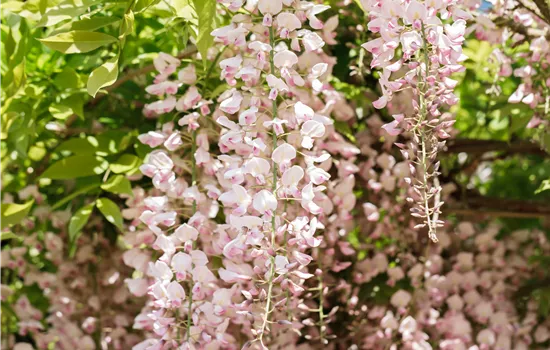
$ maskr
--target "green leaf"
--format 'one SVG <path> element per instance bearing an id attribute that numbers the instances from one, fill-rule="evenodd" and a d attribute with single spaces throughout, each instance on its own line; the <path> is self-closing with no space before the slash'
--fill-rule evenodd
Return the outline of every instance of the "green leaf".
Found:
<path id="1" fill-rule="evenodd" d="M 79 82 L 79 77 L 77 73 L 73 68 L 69 67 L 65 67 L 64 70 L 55 76 L 54 81 L 55 86 L 64 89 L 74 89 L 78 88 Z"/>
<path id="2" fill-rule="evenodd" d="M 69 237 L 70 243 L 69 250 L 69 254 L 72 258 L 76 249 L 76 243 L 81 234 L 81 231 L 88 221 L 95 206 L 95 202 L 94 202 L 83 207 L 76 211 L 74 215 L 70 219 L 68 228 L 69 232 Z"/>
<path id="3" fill-rule="evenodd" d="M 64 120 L 71 116 L 73 114 L 73 110 L 69 107 L 66 105 L 59 103 L 61 104 L 54 104 L 50 106 L 48 110 L 52 115 L 53 117 L 57 119 Z"/>
<path id="4" fill-rule="evenodd" d="M 3 85 L 5 80 L 8 85 L 5 91 L 8 96 L 12 96 L 16 94 L 24 85 L 26 81 L 25 67 L 26 63 L 25 57 L 15 68 L 8 71 L 5 77 L 3 77 Z"/>
<path id="5" fill-rule="evenodd" d="M 123 220 L 121 212 L 117 205 L 114 202 L 107 198 L 99 198 L 96 202 L 98 208 L 107 220 L 118 228 L 122 230 L 123 228 Z"/>
<path id="6" fill-rule="evenodd" d="M 72 112 L 82 118 L 84 118 L 84 105 L 87 100 L 88 100 L 88 96 L 84 94 L 80 93 L 76 93 L 67 97 L 67 98 L 62 101 L 62 103 L 70 108 L 71 108 Z"/>
<path id="7" fill-rule="evenodd" d="M 15 13 L 17 13 L 21 12 L 24 8 L 24 6 L 26 3 L 13 0 L 15 1 L 5 1 L 1 3 L 1 8 L 8 11 Z"/>
<path id="8" fill-rule="evenodd" d="M 96 154 L 100 156 L 105 156 L 118 153 L 122 151 L 129 146 L 129 141 L 135 136 L 131 133 L 114 131 L 110 131 L 96 136 L 88 136 L 85 138 L 73 138 L 66 141 L 61 144 L 56 148 L 56 152 L 63 151 L 69 151 L 74 154 L 83 155 L 89 155 Z"/>
<path id="9" fill-rule="evenodd" d="M 108 162 L 99 157 L 91 155 L 76 155 L 65 158 L 51 165 L 41 176 L 41 178 L 58 179 L 70 179 L 101 174 L 108 168 Z"/>
<path id="10" fill-rule="evenodd" d="M 198 34 L 196 42 L 197 48 L 201 55 L 203 62 L 206 67 L 208 49 L 213 45 L 213 37 L 209 34 L 213 31 L 214 19 L 216 12 L 216 0 L 193 0 L 193 1 L 198 18 Z"/>
<path id="11" fill-rule="evenodd" d="M 531 293 L 534 298 L 538 303 L 538 310 L 537 310 L 539 315 L 544 318 L 547 318 L 550 313 L 550 287 L 546 287 L 542 288 L 538 288 L 536 289 Z"/>
<path id="12" fill-rule="evenodd" d="M 116 80 L 118 76 L 118 54 L 116 57 L 112 58 L 99 67 L 94 70 L 89 76 L 87 84 L 87 88 L 88 94 L 94 97 L 101 88 L 112 85 Z"/>
<path id="13" fill-rule="evenodd" d="M 541 136 L 541 140 L 540 142 L 546 152 L 550 154 L 550 133 L 545 133 Z"/>
<path id="14" fill-rule="evenodd" d="M 7 38 L 4 41 L 4 48 L 7 60 L 9 61 L 9 59 L 14 52 L 15 52 L 16 44 L 13 34 L 12 28 L 10 28 Z"/>
<path id="15" fill-rule="evenodd" d="M 123 154 L 117 161 L 113 162 L 109 166 L 111 171 L 117 174 L 128 173 L 138 168 L 142 161 L 136 156 L 131 154 Z"/>
<path id="16" fill-rule="evenodd" d="M 197 17 L 195 9 L 189 4 L 194 0 L 171 0 L 170 4 L 173 14 L 180 18 L 184 19 L 195 26 L 197 26 Z"/>
<path id="17" fill-rule="evenodd" d="M 133 31 L 134 27 L 134 20 L 135 20 L 133 11 L 130 10 L 128 13 L 125 13 L 121 24 L 119 30 L 119 40 L 124 40 L 126 36 L 130 35 Z"/>
<path id="18" fill-rule="evenodd" d="M 41 95 L 46 88 L 46 86 L 42 86 L 28 85 L 25 88 L 25 95 L 29 97 L 36 98 L 42 97 L 41 96 Z"/>
<path id="19" fill-rule="evenodd" d="M 114 17 L 92 17 L 94 18 L 79 20 L 81 21 L 76 21 L 71 23 L 71 30 L 88 31 L 93 31 L 109 25 L 120 21 L 120 18 Z"/>
<path id="20" fill-rule="evenodd" d="M 89 155 L 98 153 L 98 155 L 108 155 L 105 153 L 99 152 L 99 143 L 96 137 L 92 136 L 88 136 L 85 138 L 72 138 L 62 143 L 56 148 L 55 152 L 65 151 L 69 151 L 74 154 L 81 155 Z"/>
<path id="21" fill-rule="evenodd" d="M 95 202 L 87 205 L 77 210 L 70 220 L 68 229 L 69 231 L 69 236 L 73 241 L 74 236 L 84 227 L 88 220 L 95 206 Z"/>
<path id="22" fill-rule="evenodd" d="M 52 210 L 55 210 L 61 207 L 65 204 L 78 196 L 82 194 L 87 193 L 94 189 L 99 187 L 101 183 L 97 183 L 91 184 L 87 186 L 80 188 L 74 192 L 57 202 L 52 206 Z"/>
<path id="23" fill-rule="evenodd" d="M 5 232 L 0 232 L 0 241 L 1 241 L 18 238 L 19 237 L 12 232 L 10 231 L 3 231 Z"/>
<path id="24" fill-rule="evenodd" d="M 547 190 L 550 190 L 550 179 L 545 179 L 547 180 L 542 181 L 541 185 L 539 187 L 535 192 L 535 194 L 537 194 Z"/>
<path id="25" fill-rule="evenodd" d="M 145 10 L 149 7 L 159 2 L 159 0 L 137 0 L 135 5 L 134 7 L 134 11 L 136 12 L 140 12 Z"/>
<path id="26" fill-rule="evenodd" d="M 522 132 L 526 127 L 529 122 L 532 118 L 534 111 L 527 106 L 519 105 L 507 105 L 502 109 L 504 114 L 508 115 L 511 121 L 510 130 L 509 129 L 510 134 L 518 132 Z"/>
<path id="27" fill-rule="evenodd" d="M 147 155 L 151 152 L 152 148 L 140 142 L 136 142 L 134 145 L 134 148 L 136 153 L 140 159 L 145 159 Z"/>
<path id="28" fill-rule="evenodd" d="M 59 27 L 53 31 L 49 35 L 51 36 L 66 32 L 73 31 L 94 31 L 101 28 L 120 22 L 120 18 L 116 17 L 100 16 L 89 18 L 85 18 L 81 20 L 75 21 L 70 21 Z"/>
<path id="29" fill-rule="evenodd" d="M 48 0 L 39 0 L 39 8 L 40 14 L 44 15 L 48 8 Z"/>
<path id="30" fill-rule="evenodd" d="M 83 53 L 91 51 L 103 46 L 118 41 L 115 37 L 103 33 L 83 31 L 72 31 L 59 34 L 39 40 L 48 47 L 54 50 L 69 54 L 74 53 Z"/>
<path id="31" fill-rule="evenodd" d="M 17 116 L 17 113 L 13 112 L 6 112 L 8 113 L 3 113 L 0 117 L 0 140 L 4 140 L 8 138 L 8 132 L 10 129 L 11 124 L 12 124 Z"/>
<path id="32" fill-rule="evenodd" d="M 81 6 L 77 7 L 71 7 L 55 8 L 45 13 L 37 24 L 37 27 L 50 27 L 55 25 L 61 22 L 75 17 L 80 15 L 84 13 L 88 10 L 88 6 Z"/>
<path id="33" fill-rule="evenodd" d="M 35 200 L 31 200 L 23 204 L 7 203 L 3 203 L 1 207 L 1 228 L 3 229 L 11 225 L 18 224 L 21 220 L 27 216 Z"/>
<path id="34" fill-rule="evenodd" d="M 130 181 L 123 175 L 116 175 L 109 178 L 107 182 L 101 185 L 101 187 L 103 190 L 117 194 L 126 194 L 133 195 L 132 188 Z"/>

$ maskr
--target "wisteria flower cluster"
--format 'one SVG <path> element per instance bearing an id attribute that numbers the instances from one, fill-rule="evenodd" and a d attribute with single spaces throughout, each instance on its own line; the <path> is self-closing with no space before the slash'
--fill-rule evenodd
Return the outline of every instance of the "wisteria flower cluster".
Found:
<path id="1" fill-rule="evenodd" d="M 460 63 L 467 58 L 461 53 L 467 21 L 472 16 L 462 9 L 456 1 L 449 2 L 435 1 L 361 1 L 369 15 L 368 29 L 381 36 L 362 45 L 373 57 L 370 67 L 382 69 L 380 80 L 382 96 L 372 104 L 377 108 L 383 108 L 392 101 L 394 94 L 404 90 L 412 90 L 412 110 L 410 115 L 402 114 L 393 115 L 394 121 L 383 126 L 389 135 L 394 136 L 406 133 L 411 135 L 412 141 L 406 145 L 398 143 L 405 158 L 409 160 L 411 175 L 408 181 L 413 190 L 408 200 L 414 204 L 411 213 L 422 220 L 417 228 L 427 228 L 431 239 L 437 242 L 436 231 L 437 227 L 442 227 L 443 223 L 439 218 L 441 205 L 440 194 L 441 188 L 437 179 L 439 167 L 436 157 L 438 151 L 444 146 L 444 140 L 450 136 L 448 132 L 454 121 L 451 115 L 440 110 L 445 105 L 452 106 L 458 102 L 453 90 L 458 82 L 450 77 L 453 73 L 462 72 L 464 68 Z"/>
<path id="2" fill-rule="evenodd" d="M 327 1 L 271 0 L 217 0 L 218 27 L 211 30 L 212 48 L 182 58 L 161 51 L 153 61 L 154 77 L 143 93 L 151 102 L 142 106 L 146 121 L 158 123 L 154 131 L 141 126 L 135 153 L 146 147 L 148 155 L 123 177 L 134 182 L 119 202 L 122 234 L 109 241 L 105 224 L 110 218 L 92 215 L 75 242 L 69 233 L 72 202 L 62 212 L 44 204 L 40 186 L 29 186 L 18 193 L 18 201 L 4 194 L 5 204 L 34 198 L 37 204 L 15 232 L 22 235 L 2 246 L 2 320 L 8 320 L 15 332 L 2 341 L 2 349 L 132 349 L 136 350 L 301 349 L 543 350 L 550 346 L 550 320 L 539 315 L 540 296 L 522 288 L 528 281 L 545 279 L 536 259 L 550 255 L 548 235 L 538 229 L 511 229 L 497 219 L 476 223 L 442 218 L 442 204 L 460 199 L 458 179 L 441 179 L 439 153 L 455 132 L 451 106 L 458 104 L 458 80 L 468 64 L 462 51 L 468 36 L 490 42 L 496 81 L 514 76 L 508 102 L 528 105 L 534 112 L 528 128 L 546 128 L 550 109 L 548 23 L 515 1 L 492 0 L 490 13 L 476 0 L 360 0 L 367 19 L 353 28 L 339 24 L 352 0 L 334 1 L 343 7 L 333 18 Z M 381 94 L 371 100 L 372 94 L 336 78 L 340 63 L 331 55 L 332 45 L 339 45 L 335 31 L 360 32 L 357 47 L 368 38 L 358 59 L 367 58 L 379 81 Z M 512 29 L 504 27 L 498 18 L 510 16 Z M 515 48 L 528 40 L 530 53 Z M 102 196 L 111 167 L 100 186 Z M 502 93 L 496 87 L 486 93 Z M 458 163 L 470 156 L 461 154 Z"/>
<path id="3" fill-rule="evenodd" d="M 185 348 L 212 346 L 232 347 L 237 339 L 226 329 L 237 324 L 250 345 L 264 348 L 295 321 L 295 315 L 277 311 L 299 308 L 301 295 L 308 289 L 307 281 L 315 276 L 308 267 L 313 261 L 312 253 L 323 241 L 316 231 L 322 228 L 323 200 L 330 200 L 323 192 L 329 179 L 330 155 L 320 141 L 327 137 L 327 129 L 332 126 L 331 109 L 342 100 L 323 85 L 323 79 L 330 65 L 316 58 L 325 44 L 320 34 L 305 28 L 322 29 L 324 24 L 315 16 L 329 7 L 306 2 L 259 1 L 256 6 L 227 3 L 228 10 L 244 12 L 234 16 L 231 24 L 212 31 L 215 41 L 226 47 L 223 56 L 217 55 L 221 78 L 231 87 L 214 101 L 203 98 L 196 86 L 196 69 L 191 65 L 180 70 L 176 81 L 169 79 L 179 67 L 180 61 L 165 54 L 159 55 L 156 64 L 159 74 L 147 91 L 165 98 L 146 106 L 146 113 L 166 113 L 174 109 L 185 114 L 177 123 L 188 130 L 178 131 L 172 123 L 164 125 L 162 131 L 142 135 L 139 140 L 153 147 L 163 145 L 165 149 L 152 152 L 141 170 L 151 179 L 160 196 L 146 198 L 139 218 L 156 236 L 152 247 L 163 254 L 156 260 L 152 259 L 143 273 L 154 283 L 146 289 L 153 299 L 148 317 L 157 339 L 150 339 L 139 345 L 145 349 L 170 345 Z M 218 136 L 219 155 L 210 154 L 212 134 Z M 180 159 L 181 149 L 190 144 L 191 149 L 187 159 Z M 180 87 L 186 89 L 181 97 L 175 97 Z M 192 208 L 176 210 L 182 202 Z M 226 219 L 218 224 L 215 219 L 221 215 Z M 129 281 L 132 285 L 141 283 L 141 279 Z M 214 258 L 219 267 L 214 271 Z M 135 255 L 144 254 L 136 248 Z"/>

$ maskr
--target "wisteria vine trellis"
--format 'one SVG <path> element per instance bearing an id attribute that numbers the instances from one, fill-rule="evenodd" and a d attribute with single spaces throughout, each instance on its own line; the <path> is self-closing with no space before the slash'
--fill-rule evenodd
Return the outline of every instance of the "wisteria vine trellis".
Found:
<path id="1" fill-rule="evenodd" d="M 112 254 L 97 267 L 95 254 L 109 245 L 103 239 L 83 240 L 74 263 L 65 265 L 55 257 L 65 248 L 57 236 L 48 234 L 46 247 L 32 235 L 23 244 L 38 250 L 45 249 L 61 272 L 57 276 L 41 273 L 25 261 L 26 248 L 3 250 L 3 261 L 29 283 L 37 283 L 46 290 L 51 301 L 50 329 L 44 333 L 43 315 L 22 296 L 15 305 L 21 334 L 32 334 L 39 349 L 48 347 L 93 349 L 99 346 L 135 350 L 172 349 L 304 348 L 337 343 L 335 323 L 350 315 L 350 335 L 366 349 L 430 349 L 436 341 L 441 349 L 521 349 L 550 340 L 549 322 L 538 322 L 533 301 L 521 317 L 507 295 L 535 271 L 525 262 L 535 250 L 550 251 L 545 234 L 517 231 L 502 240 L 494 240 L 500 226 L 493 224 L 481 230 L 466 221 L 452 228 L 439 218 L 446 194 L 439 182 L 438 153 L 453 132 L 454 116 L 446 108 L 459 102 L 453 91 L 459 82 L 450 76 L 464 72 L 462 46 L 469 32 L 490 42 L 510 39 L 490 25 L 476 2 L 446 1 L 360 1 L 368 16 L 366 28 L 377 37 L 362 46 L 372 55 L 371 68 L 380 71 L 381 96 L 372 106 L 388 110 L 395 120 L 385 125 L 376 114 L 368 118 L 368 129 L 358 132 L 356 145 L 347 141 L 334 125 L 357 117 L 342 95 L 331 84 L 330 75 L 335 63 L 326 45 L 334 45 L 337 16 L 322 22 L 317 16 L 330 8 L 315 1 L 273 0 L 221 0 L 222 11 L 232 19 L 228 25 L 212 30 L 215 45 L 209 50 L 204 75 L 198 68 L 201 57 L 184 61 L 161 52 L 154 61 L 157 77 L 145 91 L 160 98 L 144 107 L 145 116 L 175 115 L 174 119 L 138 138 L 152 149 L 140 171 L 152 181 L 153 189 L 134 188 L 134 197 L 127 199 L 124 216 L 130 223 L 123 242 L 130 249 Z M 548 112 L 548 80 L 533 74 L 534 69 L 546 70 L 550 49 L 542 35 L 531 42 L 530 66 L 511 70 L 509 58 L 496 49 L 493 55 L 503 66 L 496 78 L 512 75 L 526 79 L 510 97 L 509 103 L 523 103 Z M 347 237 L 361 224 L 372 228 L 371 238 L 403 236 L 401 241 L 367 258 L 354 261 L 357 250 Z M 362 303 L 364 285 L 379 277 L 394 289 L 387 305 L 368 307 Z M 421 257 L 399 250 L 399 244 L 412 244 L 425 229 L 436 245 L 427 247 Z M 418 222 L 409 221 L 394 197 L 395 188 L 402 188 Z M 73 291 L 89 283 L 112 292 L 115 300 Z M 70 282 L 82 265 L 105 272 L 90 282 L 83 277 Z M 145 303 L 131 328 L 144 332 L 145 340 L 128 331 L 130 315 L 143 304 L 133 303 L 129 293 Z M 220 72 L 219 80 L 227 87 L 219 96 L 205 86 L 213 72 Z M 109 262 L 119 259 L 135 271 L 122 271 L 128 291 Z M 541 22 L 517 11 L 514 20 L 526 26 Z M 63 211 L 51 215 L 60 231 L 68 219 Z M 121 313 L 112 319 L 100 313 L 103 307 L 111 305 Z M 388 149 L 395 141 L 405 161 L 399 163 Z M 544 126 L 547 121 L 536 113 L 528 127 Z M 358 186 L 372 192 L 365 201 L 353 192 Z M 494 1 L 495 12 L 507 10 L 507 2 Z M 73 300 L 87 300 L 87 307 L 80 311 Z M 19 195 L 40 197 L 34 187 Z M 72 324 L 68 317 L 84 318 L 82 325 Z M 96 338 L 96 330 L 106 328 L 110 331 Z M 382 139 L 384 152 L 372 146 Z M 15 349 L 29 349 L 20 342 Z M 4 296 L 12 293 L 2 286 Z"/>

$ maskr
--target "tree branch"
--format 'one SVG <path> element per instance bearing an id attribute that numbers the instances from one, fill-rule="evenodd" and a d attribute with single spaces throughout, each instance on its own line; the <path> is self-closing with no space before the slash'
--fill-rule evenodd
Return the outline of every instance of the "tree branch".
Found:
<path id="1" fill-rule="evenodd" d="M 493 22 L 499 27 L 506 27 L 510 28 L 514 32 L 523 35 L 525 38 L 520 42 L 528 40 L 530 41 L 535 38 L 545 35 L 546 39 L 550 41 L 550 34 L 541 29 L 531 28 L 526 27 L 523 25 L 514 21 L 510 15 L 506 17 L 500 17 L 496 18 Z"/>
<path id="2" fill-rule="evenodd" d="M 504 141 L 490 140 L 466 139 L 455 139 L 448 141 L 445 153 L 460 153 L 462 152 L 470 154 L 481 154 L 489 152 L 499 152 L 527 154 L 534 154 L 542 156 L 550 156 L 549 154 L 542 149 L 538 144 L 527 141 L 517 141 L 510 143 Z"/>
<path id="3" fill-rule="evenodd" d="M 445 213 L 454 214 L 462 216 L 476 217 L 511 218 L 535 218 L 550 217 L 550 213 L 543 214 L 539 213 L 501 211 L 486 209 L 480 209 L 458 208 L 450 207 L 445 209 Z"/>
<path id="4" fill-rule="evenodd" d="M 545 0 L 533 0 L 533 1 L 539 10 L 542 16 L 538 16 L 542 19 L 548 24 L 550 24 L 550 7 L 547 1 Z"/>
<path id="5" fill-rule="evenodd" d="M 455 203 L 448 206 L 445 210 L 448 213 L 453 213 L 458 215 L 482 217 L 488 216 L 506 218 L 550 218 L 550 206 L 546 203 L 540 202 L 500 198 L 494 197 L 475 196 L 463 198 Z"/>
<path id="6" fill-rule="evenodd" d="M 541 13 L 539 13 L 533 8 L 524 3 L 520 0 L 516 0 L 518 4 L 518 6 L 516 7 L 522 8 L 528 11 L 534 15 L 542 21 L 547 22 L 547 21 Z M 540 11 L 540 7 L 536 3 L 536 1 L 534 1 L 536 6 Z"/>

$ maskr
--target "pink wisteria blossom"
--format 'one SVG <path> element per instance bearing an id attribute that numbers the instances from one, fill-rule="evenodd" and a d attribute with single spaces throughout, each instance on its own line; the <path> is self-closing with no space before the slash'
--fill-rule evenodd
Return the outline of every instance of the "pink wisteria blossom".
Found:
<path id="1" fill-rule="evenodd" d="M 367 27 L 372 32 L 381 35 L 362 45 L 372 55 L 371 67 L 381 69 L 380 83 L 382 96 L 373 102 L 373 106 L 378 109 L 385 108 L 392 100 L 394 95 L 406 90 L 411 90 L 414 97 L 411 102 L 412 114 L 405 115 L 401 114 L 393 116 L 394 120 L 381 127 L 392 137 L 412 133 L 410 145 L 399 144 L 412 169 L 409 185 L 415 189 L 408 200 L 415 205 L 411 209 L 412 215 L 422 220 L 418 228 L 427 227 L 432 240 L 437 241 L 436 229 L 443 226 L 439 216 L 441 204 L 440 199 L 440 187 L 437 180 L 439 166 L 435 159 L 438 150 L 449 135 L 446 130 L 455 122 L 440 110 L 444 107 L 454 105 L 459 101 L 453 92 L 458 82 L 450 78 L 451 74 L 461 72 L 465 69 L 460 63 L 468 58 L 462 53 L 462 45 L 465 39 L 466 21 L 472 17 L 468 12 L 461 10 L 457 1 L 446 2 L 436 1 L 378 1 L 362 0 L 362 4 L 369 13 L 370 19 Z"/>

